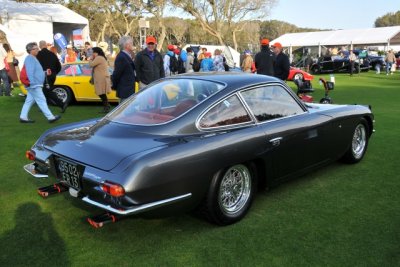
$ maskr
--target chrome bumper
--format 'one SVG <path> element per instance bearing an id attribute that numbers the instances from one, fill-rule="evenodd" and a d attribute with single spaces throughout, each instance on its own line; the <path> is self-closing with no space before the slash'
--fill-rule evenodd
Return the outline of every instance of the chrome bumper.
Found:
<path id="1" fill-rule="evenodd" d="M 47 178 L 48 176 L 47 174 L 43 174 L 36 171 L 34 164 L 35 163 L 32 163 L 28 164 L 23 167 L 25 171 L 32 175 L 33 176 L 37 178 Z"/>
<path id="2" fill-rule="evenodd" d="M 135 214 L 143 212 L 157 208 L 190 198 L 192 194 L 191 193 L 187 193 L 187 194 L 182 195 L 171 198 L 166 199 L 154 202 L 141 205 L 131 209 L 126 210 L 122 210 L 116 209 L 112 207 L 109 205 L 105 205 L 98 202 L 94 201 L 87 197 L 87 196 L 82 198 L 82 200 L 90 204 L 95 206 L 109 211 L 116 214 L 122 215 L 126 215 Z"/>

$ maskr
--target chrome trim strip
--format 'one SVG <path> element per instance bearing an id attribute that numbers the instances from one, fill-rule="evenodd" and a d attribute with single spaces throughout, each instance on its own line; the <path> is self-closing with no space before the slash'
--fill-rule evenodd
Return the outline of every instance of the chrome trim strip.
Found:
<path id="1" fill-rule="evenodd" d="M 119 210 L 114 208 L 109 205 L 105 205 L 90 199 L 86 196 L 82 198 L 82 200 L 90 204 L 109 211 L 120 215 L 124 215 L 135 214 L 146 211 L 150 210 L 163 206 L 174 203 L 175 202 L 186 199 L 191 197 L 192 193 L 189 193 L 182 195 L 162 200 L 150 203 L 144 204 L 134 208 L 126 210 Z"/>

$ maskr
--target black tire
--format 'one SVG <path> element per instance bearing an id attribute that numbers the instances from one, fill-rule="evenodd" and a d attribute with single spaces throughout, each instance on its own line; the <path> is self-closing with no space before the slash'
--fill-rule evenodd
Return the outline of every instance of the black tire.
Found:
<path id="1" fill-rule="evenodd" d="M 299 73 L 295 73 L 293 77 L 293 80 L 299 80 L 303 81 L 304 79 L 304 78 L 303 74 L 298 72 Z"/>
<path id="2" fill-rule="evenodd" d="M 351 164 L 359 162 L 364 156 L 368 146 L 369 136 L 369 127 L 367 122 L 365 119 L 361 119 L 355 128 L 353 134 L 349 148 L 345 154 L 344 155 L 342 159 L 343 162 Z"/>
<path id="3" fill-rule="evenodd" d="M 321 99 L 320 102 L 322 104 L 332 104 L 333 103 L 332 99 L 328 97 L 325 97 Z"/>
<path id="4" fill-rule="evenodd" d="M 237 164 L 226 169 L 220 171 L 215 174 L 213 178 L 202 208 L 202 212 L 207 219 L 211 222 L 220 225 L 228 225 L 240 221 L 247 213 L 252 203 L 257 186 L 257 183 L 255 167 L 252 165 Z"/>
<path id="5" fill-rule="evenodd" d="M 318 66 L 315 66 L 311 68 L 312 75 L 313 74 L 320 74 L 320 70 Z"/>
<path id="6" fill-rule="evenodd" d="M 69 104 L 72 100 L 74 96 L 72 91 L 69 87 L 63 86 L 55 85 L 53 89 L 52 90 L 63 103 L 64 104 Z"/>

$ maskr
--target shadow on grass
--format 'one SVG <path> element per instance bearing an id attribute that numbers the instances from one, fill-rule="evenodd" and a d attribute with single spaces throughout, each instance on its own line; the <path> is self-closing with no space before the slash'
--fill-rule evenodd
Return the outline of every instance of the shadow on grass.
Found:
<path id="1" fill-rule="evenodd" d="M 56 231 L 53 224 L 53 220 L 50 214 L 42 212 L 39 205 L 32 202 L 28 202 L 19 206 L 15 213 L 15 228 L 5 233 L 0 237 L 0 262 L 2 266 L 70 266 L 64 242 Z"/>

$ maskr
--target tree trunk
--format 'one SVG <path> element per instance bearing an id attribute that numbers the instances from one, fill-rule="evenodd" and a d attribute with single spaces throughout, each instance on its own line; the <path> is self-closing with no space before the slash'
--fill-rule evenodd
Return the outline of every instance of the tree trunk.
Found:
<path id="1" fill-rule="evenodd" d="M 166 28 L 163 21 L 163 18 L 159 18 L 159 24 L 158 22 L 160 29 L 161 27 L 161 33 L 159 37 L 159 39 L 157 45 L 157 50 L 160 51 L 161 51 L 163 44 L 164 41 L 166 36 Z"/>

